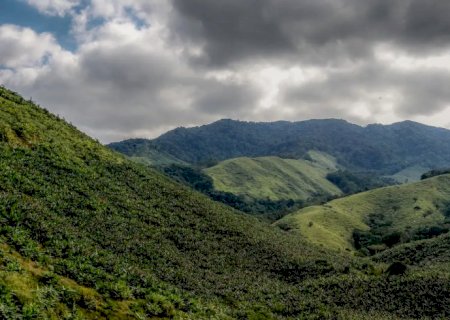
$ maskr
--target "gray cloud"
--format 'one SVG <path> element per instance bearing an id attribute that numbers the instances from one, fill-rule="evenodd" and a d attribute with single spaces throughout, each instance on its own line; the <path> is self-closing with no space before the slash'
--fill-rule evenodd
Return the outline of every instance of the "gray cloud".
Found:
<path id="1" fill-rule="evenodd" d="M 111 47 L 107 41 L 103 43 L 89 44 L 81 48 L 77 54 L 69 59 L 56 59 L 48 65 L 35 70 L 36 77 L 29 81 L 11 82 L 11 86 L 24 93 L 56 113 L 71 121 L 82 129 L 106 142 L 114 141 L 133 136 L 154 136 L 176 126 L 183 125 L 201 124 L 232 115 L 241 116 L 251 106 L 256 105 L 260 94 L 252 83 L 240 83 L 230 80 L 221 80 L 196 72 L 175 56 L 160 48 L 155 50 L 154 44 L 137 41 L 131 43 L 118 41 L 117 45 Z M 15 79 L 19 79 L 21 71 L 17 69 Z M 143 41 L 150 40 L 143 37 Z"/>
<path id="2" fill-rule="evenodd" d="M 450 79 L 450 71 L 433 68 L 428 68 L 405 70 L 393 68 L 375 61 L 357 67 L 339 71 L 331 72 L 323 79 L 313 81 L 297 86 L 286 86 L 282 92 L 284 104 L 291 106 L 299 114 L 304 114 L 307 110 L 314 111 L 310 116 L 326 114 L 340 114 L 347 118 L 355 117 L 358 104 L 362 105 L 370 111 L 371 118 L 386 111 L 382 107 L 388 104 L 392 107 L 392 111 L 401 118 L 435 114 L 442 111 L 450 105 L 450 90 L 448 86 Z"/>
<path id="3" fill-rule="evenodd" d="M 450 36 L 450 21 L 447 16 L 450 9 L 450 3 L 439 0 L 424 1 L 420 0 L 406 0 L 400 1 L 378 0 L 369 1 L 349 0 L 253 0 L 249 1 L 231 0 L 208 1 L 194 0 L 171 0 L 180 16 L 174 22 L 175 27 L 174 32 L 180 37 L 190 39 L 203 47 L 204 53 L 198 60 L 209 65 L 222 66 L 244 60 L 262 58 L 282 59 L 287 57 L 299 61 L 319 64 L 340 62 L 344 59 L 362 59 L 370 56 L 374 45 L 380 42 L 392 42 L 406 50 L 413 50 L 418 52 L 448 48 Z"/>

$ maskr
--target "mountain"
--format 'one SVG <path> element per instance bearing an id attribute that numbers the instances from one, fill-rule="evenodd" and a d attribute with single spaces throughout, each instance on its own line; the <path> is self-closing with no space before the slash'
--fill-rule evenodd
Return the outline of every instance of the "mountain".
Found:
<path id="1" fill-rule="evenodd" d="M 291 159 L 282 159 L 278 157 L 238 158 L 223 161 L 212 167 L 205 169 L 204 172 L 212 178 L 215 189 L 219 191 L 227 192 L 253 199 L 268 199 L 273 201 L 294 199 L 294 201 L 301 200 L 305 201 L 318 196 L 326 197 L 342 195 L 342 191 L 328 180 L 326 177 L 328 173 L 337 171 L 337 167 L 334 159 L 325 154 L 317 152 L 310 152 L 310 157 L 318 158 L 318 161 L 301 160 Z"/>
<path id="2" fill-rule="evenodd" d="M 238 157 L 278 156 L 284 158 L 302 158 L 310 149 L 327 153 L 336 158 L 339 164 L 352 171 L 375 171 L 385 175 L 392 175 L 410 167 L 424 167 L 424 170 L 450 166 L 450 130 L 432 127 L 409 121 L 386 125 L 375 124 L 362 127 L 342 120 L 328 119 L 296 122 L 283 121 L 268 123 L 245 122 L 230 120 L 221 120 L 208 125 L 190 128 L 177 128 L 153 140 L 125 141 L 110 146 L 117 150 L 127 149 L 126 154 L 133 155 L 144 149 L 155 149 L 192 164 L 206 164 Z"/>
<path id="3" fill-rule="evenodd" d="M 167 178 L 151 168 L 131 161 L 101 145 L 64 121 L 7 89 L 0 88 L 0 319 L 147 319 L 162 318 L 185 319 L 363 319 L 448 318 L 450 314 L 450 289 L 448 285 L 449 272 L 420 266 L 395 274 L 388 265 L 319 248 L 293 233 L 284 231 L 222 205 Z"/>
<path id="4" fill-rule="evenodd" d="M 377 189 L 332 201 L 324 205 L 309 207 L 288 215 L 276 223 L 284 228 L 296 232 L 313 243 L 329 248 L 341 250 L 360 250 L 366 253 L 374 253 L 385 250 L 401 243 L 433 237 L 448 232 L 450 227 L 450 174 L 434 177 L 420 182 Z"/>

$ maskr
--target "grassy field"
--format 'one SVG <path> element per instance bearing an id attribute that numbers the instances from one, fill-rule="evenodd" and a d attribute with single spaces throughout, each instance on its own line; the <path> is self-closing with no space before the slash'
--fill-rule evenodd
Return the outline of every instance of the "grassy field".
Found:
<path id="1" fill-rule="evenodd" d="M 320 195 L 325 196 L 336 196 L 343 193 L 336 186 L 326 179 L 327 173 L 337 170 L 337 165 L 333 158 L 323 153 L 311 151 L 308 155 L 308 160 L 282 159 L 278 157 L 238 158 L 226 160 L 213 167 L 205 169 L 204 172 L 212 178 L 216 190 L 227 192 L 248 197 L 254 199 L 287 200 L 306 200 Z"/>
<path id="2" fill-rule="evenodd" d="M 352 238 L 352 234 L 355 229 L 364 230 L 370 230 L 369 222 L 370 216 L 381 216 L 389 225 L 384 228 L 386 233 L 405 230 L 444 223 L 445 219 L 444 214 L 448 204 L 450 191 L 450 175 L 443 175 L 434 178 L 406 185 L 388 187 L 369 191 L 332 201 L 324 205 L 306 208 L 285 217 L 277 223 L 285 228 L 290 228 L 307 238 L 313 243 L 337 250 L 354 250 Z"/>

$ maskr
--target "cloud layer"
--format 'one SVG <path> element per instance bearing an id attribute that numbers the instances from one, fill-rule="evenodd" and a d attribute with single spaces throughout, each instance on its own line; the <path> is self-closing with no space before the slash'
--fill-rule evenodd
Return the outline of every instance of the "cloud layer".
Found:
<path id="1" fill-rule="evenodd" d="M 70 51 L 57 42 L 50 32 L 42 33 L 18 25 L 0 25 L 0 82 L 21 92 L 71 121 L 82 129 L 105 142 L 136 136 L 151 137 L 176 126 L 197 125 L 223 118 L 265 121 L 333 117 L 345 118 L 360 123 L 397 121 L 408 118 L 437 125 L 447 125 L 450 91 L 446 85 L 450 79 L 450 21 L 446 17 L 450 4 L 440 1 L 403 0 L 395 2 L 384 0 L 364 2 L 356 0 L 229 0 L 211 1 L 189 0 L 92 0 L 88 1 L 60 0 L 35 1 L 26 0 L 44 15 L 71 16 L 72 22 L 71 36 L 76 43 L 76 49 Z"/>

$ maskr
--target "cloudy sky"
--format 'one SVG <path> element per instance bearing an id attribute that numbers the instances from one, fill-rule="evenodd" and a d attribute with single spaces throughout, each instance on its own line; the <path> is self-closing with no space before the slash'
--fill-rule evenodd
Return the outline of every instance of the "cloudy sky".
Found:
<path id="1" fill-rule="evenodd" d="M 355 123 L 364 124 L 376 122 L 387 123 L 409 119 L 433 125 L 450 127 L 450 1 L 434 0 L 191 0 L 0 0 L 0 83 L 39 103 L 103 142 L 109 142 L 131 137 L 154 137 L 174 127 L 204 124 L 223 118 L 258 121 L 287 120 L 293 121 L 314 118 L 342 118 Z"/>

